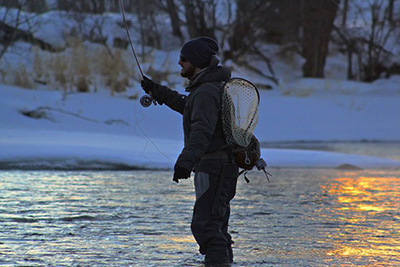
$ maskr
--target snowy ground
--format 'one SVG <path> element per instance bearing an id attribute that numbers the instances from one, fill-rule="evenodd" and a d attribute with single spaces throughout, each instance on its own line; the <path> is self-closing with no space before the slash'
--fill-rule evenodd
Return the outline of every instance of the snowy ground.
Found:
<path id="1" fill-rule="evenodd" d="M 29 90 L 4 85 L 0 87 L 0 169 L 115 169 L 137 168 L 156 169 L 171 169 L 181 149 L 183 137 L 180 114 L 171 111 L 165 106 L 140 107 L 138 100 L 129 99 L 124 95 L 111 96 L 106 92 L 65 94 L 59 91 L 45 90 Z M 399 76 L 392 79 L 369 85 L 359 83 L 328 80 L 305 79 L 292 82 L 283 88 L 294 87 L 289 95 L 283 90 L 261 91 L 260 120 L 255 132 L 261 142 L 290 141 L 330 141 L 334 140 L 351 141 L 369 140 L 396 141 L 400 140 L 400 107 Z M 263 156 L 271 167 L 313 167 L 334 168 L 344 164 L 349 164 L 363 168 L 374 168 L 381 167 L 400 168 L 400 161 L 364 156 L 318 151 L 287 149 L 263 149 Z M 140 85 L 136 83 L 135 88 L 140 90 Z M 337 93 L 338 87 L 342 93 Z"/>
<path id="2" fill-rule="evenodd" d="M 145 109 L 140 106 L 137 99 L 129 99 L 134 95 L 142 92 L 137 78 L 130 77 L 130 86 L 127 92 L 110 96 L 110 92 L 101 85 L 96 93 L 63 93 L 60 88 L 38 87 L 32 91 L 8 85 L 0 85 L 0 169 L 130 169 L 135 168 L 158 169 L 171 169 L 182 148 L 183 135 L 180 115 L 169 110 L 164 106 L 155 106 Z M 379 158 L 319 151 L 288 149 L 275 149 L 271 143 L 293 141 L 375 141 L 400 142 L 400 76 L 393 76 L 389 79 L 381 79 L 370 84 L 345 81 L 346 59 L 344 55 L 331 51 L 325 70 L 326 79 L 301 79 L 301 68 L 304 60 L 296 53 L 282 56 L 282 48 L 275 45 L 266 45 L 261 48 L 271 60 L 274 75 L 280 84 L 273 84 L 265 75 L 272 75 L 265 63 L 253 58 L 247 60 L 252 67 L 264 73 L 264 77 L 228 61 L 224 63 L 233 70 L 233 76 L 246 78 L 263 88 L 271 86 L 272 90 L 261 90 L 260 118 L 255 134 L 261 142 L 269 143 L 268 148 L 263 149 L 263 156 L 271 167 L 314 167 L 335 168 L 346 163 L 363 168 L 387 167 L 400 168 L 400 161 Z M 168 52 L 143 47 L 148 59 L 141 64 L 147 76 L 150 69 L 172 73 L 168 78 L 169 83 L 178 85 L 176 89 L 182 92 L 184 81 L 178 75 L 180 69 L 177 63 L 179 50 L 175 40 L 165 33 L 163 43 L 168 48 Z M 38 38 L 42 38 L 59 49 L 65 46 L 65 37 L 76 22 L 57 12 L 50 12 L 43 15 L 44 21 L 34 34 Z M 34 63 L 34 48 L 30 45 L 18 42 L 4 55 L 0 67 L 6 73 L 24 66 L 31 75 Z M 120 14 L 109 14 L 104 32 L 111 46 L 114 37 L 125 37 L 125 30 L 115 23 L 122 21 Z M 141 49 L 136 30 L 131 29 L 136 47 Z M 85 42 L 87 51 L 95 51 L 96 46 Z M 59 55 L 70 57 L 68 49 Z M 44 58 L 50 54 L 42 51 L 40 55 Z M 134 61 L 126 50 L 129 55 L 129 61 Z"/>

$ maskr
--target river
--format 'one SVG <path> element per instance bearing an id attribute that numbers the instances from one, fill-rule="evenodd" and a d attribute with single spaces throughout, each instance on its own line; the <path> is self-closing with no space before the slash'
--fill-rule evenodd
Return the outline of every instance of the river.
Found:
<path id="1" fill-rule="evenodd" d="M 104 171 L 100 172 L 2 171 L 0 175 L 0 266 L 202 266 L 202 258 L 197 252 L 197 246 L 190 232 L 191 211 L 194 202 L 193 181 L 188 179 L 179 184 L 172 183 L 170 171 Z M 400 266 L 400 170 L 366 170 L 354 171 L 315 169 L 271 169 L 271 183 L 259 172 L 249 172 L 250 184 L 239 178 L 237 197 L 232 201 L 231 232 L 234 239 L 235 266 Z"/>

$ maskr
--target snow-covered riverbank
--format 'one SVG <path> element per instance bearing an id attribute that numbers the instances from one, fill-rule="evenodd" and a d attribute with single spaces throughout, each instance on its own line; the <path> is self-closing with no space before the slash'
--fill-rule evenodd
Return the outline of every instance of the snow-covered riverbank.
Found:
<path id="1" fill-rule="evenodd" d="M 0 167 L 4 169 L 16 168 L 29 169 L 130 169 L 138 168 L 153 169 L 170 169 L 183 146 L 181 120 L 180 115 L 171 111 L 165 106 L 155 106 L 145 109 L 138 104 L 138 100 L 132 100 L 120 95 L 112 97 L 104 93 L 69 94 L 65 95 L 58 91 L 27 90 L 5 85 L 1 86 L 0 113 Z M 400 95 L 393 89 L 386 94 L 375 94 L 373 90 L 367 91 L 357 88 L 350 95 L 335 94 L 321 90 L 306 97 L 285 96 L 275 91 L 261 91 L 260 120 L 255 133 L 262 142 L 286 141 L 335 140 L 372 140 L 391 141 L 400 139 Z M 354 165 L 363 168 L 389 167 L 400 168 L 400 161 L 370 157 L 320 151 L 289 149 L 269 149 L 263 149 L 263 156 L 271 167 L 313 167 L 334 168 L 344 164 Z M 312 81 L 315 88 L 323 81 Z M 140 86 L 136 83 L 135 89 L 140 91 Z M 306 89 L 303 80 L 298 82 Z"/>

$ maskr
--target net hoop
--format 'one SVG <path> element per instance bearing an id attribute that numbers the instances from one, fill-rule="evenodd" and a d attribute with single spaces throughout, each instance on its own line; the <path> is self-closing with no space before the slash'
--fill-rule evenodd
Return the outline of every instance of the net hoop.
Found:
<path id="1" fill-rule="evenodd" d="M 229 145 L 238 145 L 246 148 L 250 143 L 252 137 L 258 120 L 258 108 L 260 101 L 260 97 L 259 92 L 256 86 L 248 80 L 241 78 L 232 78 L 224 83 L 222 94 L 222 123 L 226 140 Z"/>

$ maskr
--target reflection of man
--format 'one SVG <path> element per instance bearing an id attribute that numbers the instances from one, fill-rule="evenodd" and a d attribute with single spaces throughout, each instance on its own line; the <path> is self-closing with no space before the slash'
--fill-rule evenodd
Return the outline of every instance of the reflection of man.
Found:
<path id="1" fill-rule="evenodd" d="M 194 178 L 196 198 L 191 226 L 192 232 L 200 248 L 200 253 L 205 255 L 206 265 L 223 264 L 230 264 L 233 260 L 231 243 L 233 243 L 228 232 L 228 224 L 230 213 L 230 200 L 235 196 L 238 168 L 227 151 L 218 150 L 226 144 L 223 133 L 220 115 L 221 103 L 221 91 L 222 83 L 230 78 L 230 72 L 226 67 L 218 66 L 219 61 L 215 55 L 219 49 L 218 44 L 212 39 L 205 36 L 187 41 L 182 48 L 179 63 L 181 67 L 181 76 L 189 79 L 189 83 L 186 89 L 188 96 L 180 94 L 145 77 L 141 84 L 146 93 L 151 93 L 158 103 L 164 104 L 183 115 L 184 147 L 175 164 L 173 179 L 176 183 L 181 179 L 188 179 L 192 170 L 195 174 Z"/>

